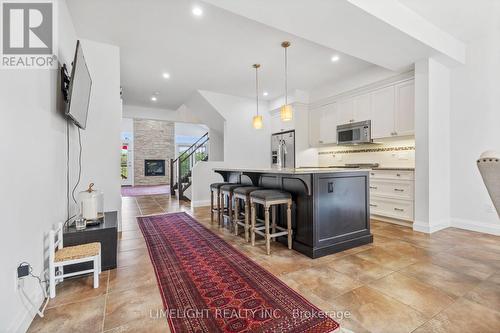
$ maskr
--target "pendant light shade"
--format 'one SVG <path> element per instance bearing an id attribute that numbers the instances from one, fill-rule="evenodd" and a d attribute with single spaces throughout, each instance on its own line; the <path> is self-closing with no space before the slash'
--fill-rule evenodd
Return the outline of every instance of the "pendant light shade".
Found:
<path id="1" fill-rule="evenodd" d="M 263 126 L 263 119 L 261 115 L 255 115 L 253 118 L 253 127 L 256 129 L 261 129 Z"/>
<path id="2" fill-rule="evenodd" d="M 255 64 L 251 67 L 255 68 L 256 78 L 256 114 L 253 118 L 252 124 L 255 130 L 256 129 L 261 129 L 263 126 L 263 118 L 259 113 L 259 92 L 258 69 L 260 68 L 260 64 Z"/>
<path id="3" fill-rule="evenodd" d="M 288 72 L 287 74 L 288 68 L 287 48 L 291 45 L 289 41 L 285 41 L 280 45 L 283 47 L 284 51 L 285 83 L 285 102 L 283 106 L 281 107 L 280 112 L 280 119 L 283 121 L 291 121 L 293 118 L 293 111 L 291 105 L 288 104 L 288 84 L 287 80 Z"/>

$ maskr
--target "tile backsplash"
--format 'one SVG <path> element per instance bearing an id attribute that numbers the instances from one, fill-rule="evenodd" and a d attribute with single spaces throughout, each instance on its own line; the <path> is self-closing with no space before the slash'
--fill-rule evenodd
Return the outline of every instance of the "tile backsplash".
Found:
<path id="1" fill-rule="evenodd" d="M 411 139 L 402 139 L 386 141 L 376 144 L 353 146 L 331 146 L 318 149 L 319 165 L 323 167 L 348 164 L 353 163 L 378 163 L 382 166 L 387 167 L 415 167 L 415 142 L 412 137 Z"/>

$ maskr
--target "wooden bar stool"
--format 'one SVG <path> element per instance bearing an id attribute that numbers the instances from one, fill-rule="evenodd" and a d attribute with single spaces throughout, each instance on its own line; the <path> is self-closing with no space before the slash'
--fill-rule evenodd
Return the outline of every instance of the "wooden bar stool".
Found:
<path id="1" fill-rule="evenodd" d="M 216 211 L 217 215 L 217 221 L 220 226 L 220 214 L 221 208 L 224 209 L 224 205 L 222 200 L 221 202 L 221 194 L 220 187 L 227 184 L 231 184 L 226 182 L 221 182 L 219 183 L 213 183 L 210 185 L 211 207 L 211 223 L 215 222 L 214 221 L 214 214 Z M 216 196 L 216 202 L 217 200 L 216 207 L 214 204 L 214 192 Z M 222 206 L 221 204 L 222 201 Z"/>
<path id="2" fill-rule="evenodd" d="M 233 225 L 233 217 L 234 219 L 233 212 L 234 214 L 233 207 L 233 199 L 234 189 L 240 187 L 244 187 L 247 185 L 237 184 L 228 184 L 220 186 L 221 196 L 221 205 L 222 207 L 225 200 L 227 203 L 227 210 L 222 210 L 220 213 L 219 225 L 221 228 L 224 224 L 224 218 L 228 217 L 230 227 L 234 226 Z"/>
<path id="3" fill-rule="evenodd" d="M 266 251 L 269 256 L 270 253 L 270 239 L 286 235 L 288 236 L 288 248 L 292 250 L 292 236 L 291 215 L 292 197 L 290 193 L 278 190 L 258 190 L 250 193 L 251 213 L 251 241 L 252 245 L 255 245 L 255 233 L 265 237 L 266 243 Z M 276 225 L 276 205 L 287 204 L 287 227 L 286 229 Z M 256 204 L 260 204 L 264 206 L 265 213 L 264 226 L 256 227 Z M 270 229 L 270 225 L 269 208 L 272 207 L 272 233 Z M 276 232 L 277 229 L 281 231 Z"/>
<path id="4" fill-rule="evenodd" d="M 233 194 L 235 202 L 234 227 L 235 235 L 238 235 L 238 226 L 244 226 L 244 233 L 245 241 L 247 242 L 249 241 L 250 219 L 250 193 L 257 190 L 262 190 L 262 188 L 251 186 L 245 186 L 234 189 Z M 240 214 L 240 201 L 244 201 L 244 213 Z M 243 220 L 241 217 L 243 214 Z"/>

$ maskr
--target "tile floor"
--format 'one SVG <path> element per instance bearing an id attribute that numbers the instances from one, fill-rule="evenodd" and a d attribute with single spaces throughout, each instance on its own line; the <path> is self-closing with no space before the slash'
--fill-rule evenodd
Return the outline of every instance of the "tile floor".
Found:
<path id="1" fill-rule="evenodd" d="M 210 224 L 210 214 L 208 208 L 191 209 L 188 203 L 181 202 L 164 195 L 123 198 L 123 228 L 118 245 L 118 268 L 101 275 L 100 288 L 93 290 L 90 276 L 67 280 L 57 286 L 57 297 L 51 301 L 43 319 L 36 317 L 28 332 L 169 332 L 166 319 L 155 319 L 156 311 L 163 308 L 154 273 L 142 235 L 135 220 L 135 216 L 185 211 L 270 271 L 323 310 L 333 314 L 343 313 L 347 318 L 337 319 L 343 326 L 355 332 L 401 333 L 406 332 L 424 333 L 437 332 L 500 333 L 500 237 L 492 236 L 451 228 L 429 235 L 415 232 L 409 228 L 372 220 L 374 243 L 314 260 L 288 250 L 280 244 L 273 243 L 271 256 L 266 255 L 262 246 L 252 247 L 226 230 Z"/>

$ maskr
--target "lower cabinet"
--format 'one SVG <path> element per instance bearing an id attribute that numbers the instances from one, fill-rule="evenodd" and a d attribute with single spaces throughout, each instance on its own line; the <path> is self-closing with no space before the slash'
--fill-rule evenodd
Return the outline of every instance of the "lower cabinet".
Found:
<path id="1" fill-rule="evenodd" d="M 370 213 L 374 218 L 381 217 L 390 219 L 401 220 L 409 222 L 414 222 L 414 171 L 384 170 L 372 170 L 370 173 Z"/>

